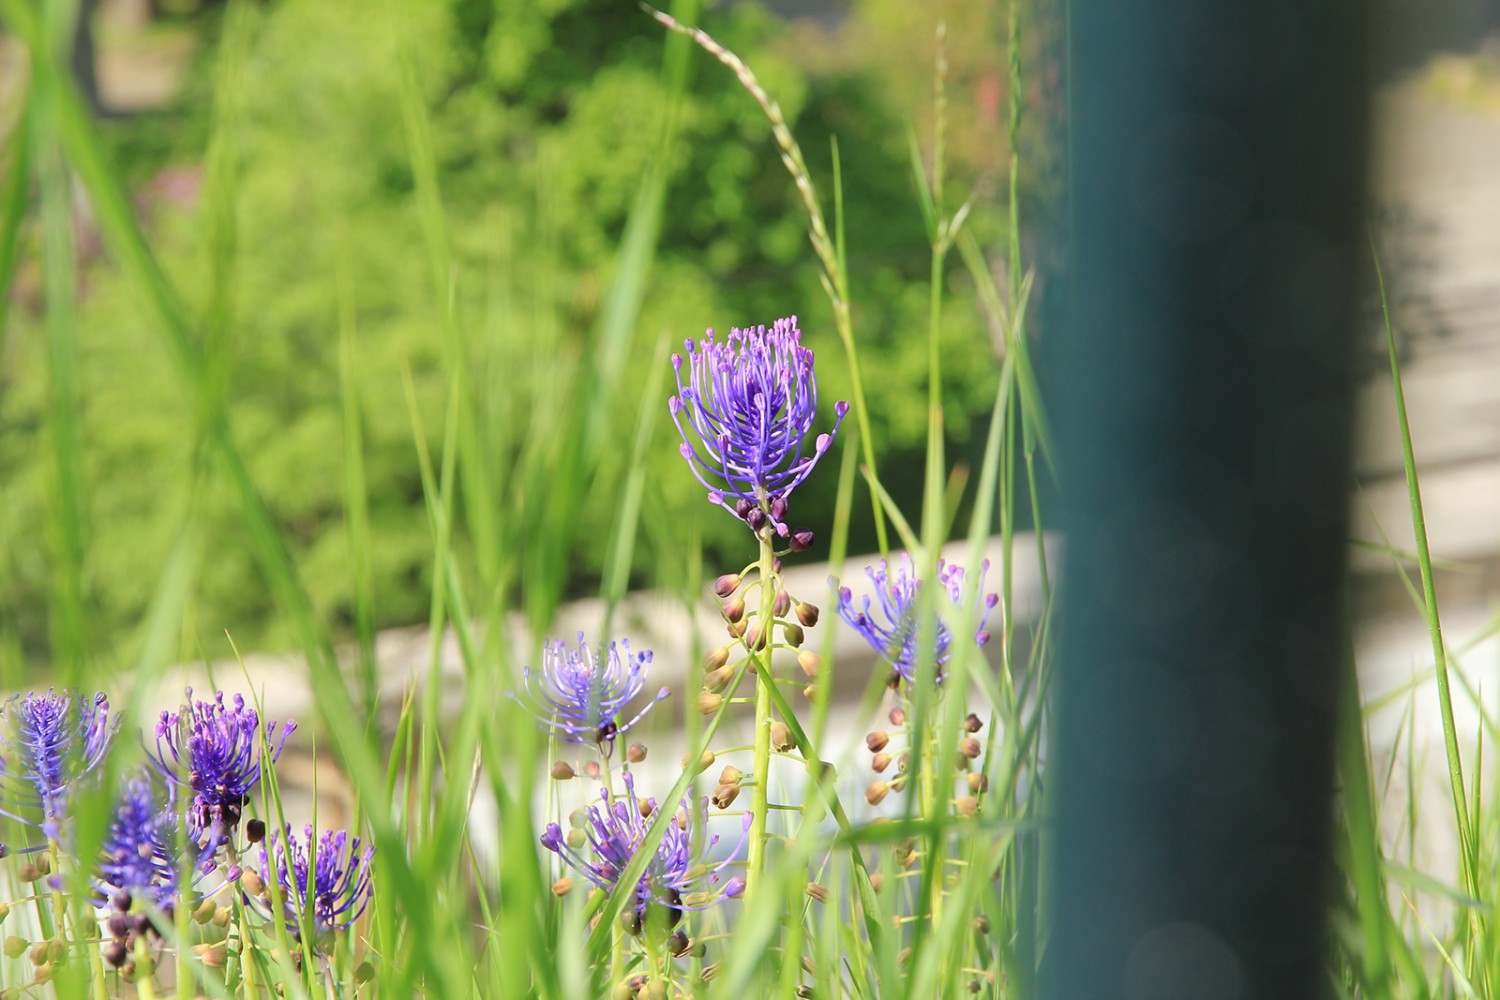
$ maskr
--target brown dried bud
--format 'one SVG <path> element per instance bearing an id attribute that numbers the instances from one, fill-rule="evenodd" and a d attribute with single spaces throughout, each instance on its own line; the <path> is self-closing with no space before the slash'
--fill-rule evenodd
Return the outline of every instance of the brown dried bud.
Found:
<path id="1" fill-rule="evenodd" d="M 978 810 L 978 802 L 976 798 L 972 796 L 965 796 L 955 801 L 955 808 L 959 815 L 967 817 L 972 817 L 976 815 Z"/>
<path id="2" fill-rule="evenodd" d="M 673 818 L 679 830 L 683 832 L 687 831 L 689 824 L 689 815 L 686 810 L 680 809 Z"/>
<path id="3" fill-rule="evenodd" d="M 705 657 L 705 671 L 713 671 L 724 666 L 728 663 L 730 652 L 728 646 L 719 646 L 709 651 Z"/>
<path id="4" fill-rule="evenodd" d="M 691 942 L 686 933 L 679 929 L 671 934 L 667 940 L 667 948 L 674 957 L 681 957 L 691 951 Z"/>
<path id="5" fill-rule="evenodd" d="M 48 957 L 48 942 L 44 941 L 39 941 L 30 946 L 28 957 L 31 963 L 35 966 L 39 966 L 45 963 Z"/>
<path id="6" fill-rule="evenodd" d="M 739 639 L 743 637 L 747 631 L 748 625 L 744 620 L 736 622 L 730 622 L 726 627 L 728 633 L 732 639 Z"/>
<path id="7" fill-rule="evenodd" d="M 42 985 L 50 982 L 53 977 L 55 970 L 55 966 L 49 963 L 45 963 L 36 967 L 33 975 L 32 986 Z"/>
<path id="8" fill-rule="evenodd" d="M 967 984 L 967 991 L 972 994 L 977 994 L 981 992 L 983 988 L 981 981 L 977 978 L 971 978 Z"/>
<path id="9" fill-rule="evenodd" d="M 981 742 L 973 737 L 967 737 L 959 742 L 959 750 L 966 757 L 972 759 L 976 759 L 982 754 L 983 750 Z"/>
<path id="10" fill-rule="evenodd" d="M 565 876 L 554 881 L 551 888 L 555 897 L 562 897 L 569 893 L 575 884 L 574 879 L 570 877 Z"/>
<path id="11" fill-rule="evenodd" d="M 826 902 L 828 897 L 828 889 L 825 887 L 815 882 L 808 882 L 805 889 L 806 895 L 818 902 Z"/>
<path id="12" fill-rule="evenodd" d="M 211 899 L 205 899 L 197 906 L 192 914 L 192 919 L 197 923 L 201 925 L 205 925 L 212 920 L 216 913 L 218 908 L 216 903 Z"/>
<path id="13" fill-rule="evenodd" d="M 698 759 L 695 773 L 700 773 L 713 765 L 716 758 L 712 751 L 705 750 Z M 685 754 L 681 759 L 681 766 L 685 769 L 689 766 L 690 756 Z"/>
<path id="14" fill-rule="evenodd" d="M 627 761 L 633 764 L 638 764 L 643 762 L 647 759 L 648 751 L 645 745 L 639 742 L 633 742 L 627 747 L 626 756 Z"/>
<path id="15" fill-rule="evenodd" d="M 910 752 L 905 750 L 899 757 L 897 762 L 898 770 L 902 775 L 908 771 L 910 763 Z"/>
<path id="16" fill-rule="evenodd" d="M 720 708 L 724 701 L 723 695 L 709 691 L 702 691 L 698 694 L 696 702 L 697 707 L 701 714 L 706 715 L 712 714 Z"/>
<path id="17" fill-rule="evenodd" d="M 892 779 L 889 784 L 892 790 L 898 793 L 904 791 L 907 784 L 907 777 L 903 772 Z"/>
<path id="18" fill-rule="evenodd" d="M 964 724 L 964 728 L 971 734 L 980 732 L 983 727 L 983 723 L 976 714 L 971 712 L 966 717 Z"/>
<path id="19" fill-rule="evenodd" d="M 878 893 L 882 890 L 884 881 L 882 872 L 875 872 L 870 875 L 870 880 L 874 891 Z"/>
<path id="20" fill-rule="evenodd" d="M 550 774 L 553 779 L 559 781 L 563 781 L 570 780 L 575 777 L 575 772 L 571 765 L 565 761 L 557 761 L 550 770 Z"/>
<path id="21" fill-rule="evenodd" d="M 906 713 L 902 707 L 897 706 L 892 708 L 889 714 L 889 719 L 891 724 L 896 727 L 904 725 L 906 718 Z"/>
<path id="22" fill-rule="evenodd" d="M 0 923 L 3 923 L 8 916 L 10 909 L 9 904 L 3 901 L 0 901 Z"/>
<path id="23" fill-rule="evenodd" d="M 810 684 L 802 687 L 802 692 L 806 700 L 811 701 L 815 700 L 817 692 L 817 688 L 816 685 Z"/>
<path id="24" fill-rule="evenodd" d="M 642 818 L 649 818 L 654 810 L 655 804 L 653 800 L 649 798 L 642 798 L 637 800 L 637 806 L 639 813 Z"/>
<path id="25" fill-rule="evenodd" d="M 874 756 L 871 766 L 876 773 L 882 773 L 887 770 L 893 759 L 890 753 L 882 751 Z"/>
<path id="26" fill-rule="evenodd" d="M 714 791 L 710 798 L 713 805 L 722 810 L 729 808 L 738 796 L 741 787 L 737 784 L 720 784 Z"/>
<path id="27" fill-rule="evenodd" d="M 794 612 L 799 622 L 808 629 L 817 625 L 819 618 L 819 610 L 815 605 L 805 602 L 799 602 L 795 605 Z"/>
<path id="28" fill-rule="evenodd" d="M 810 679 L 816 679 L 820 662 L 819 655 L 810 651 L 804 650 L 797 653 L 797 662 L 803 673 Z"/>
<path id="29" fill-rule="evenodd" d="M 732 623 L 738 623 L 744 618 L 746 610 L 746 605 L 743 598 L 736 597 L 726 602 L 723 606 L 723 614 L 726 620 Z"/>
<path id="30" fill-rule="evenodd" d="M 586 777 L 596 780 L 600 777 L 601 772 L 600 763 L 595 760 L 586 762 L 582 772 Z"/>
<path id="31" fill-rule="evenodd" d="M 866 741 L 867 748 L 871 753 L 879 752 L 885 749 L 889 742 L 889 734 L 883 731 L 875 731 L 867 734 Z"/>
<path id="32" fill-rule="evenodd" d="M 979 794 L 988 790 L 989 782 L 988 776 L 981 772 L 969 773 L 966 780 L 969 788 L 974 793 Z"/>
<path id="33" fill-rule="evenodd" d="M 714 592 L 717 597 L 724 599 L 731 597 L 740 586 L 742 579 L 740 575 L 731 573 L 719 576 L 714 583 Z"/>
<path id="34" fill-rule="evenodd" d="M 45 873 L 37 864 L 30 862 L 25 862 L 18 866 L 17 871 L 17 879 L 23 883 L 32 883 L 43 877 Z"/>
<path id="35" fill-rule="evenodd" d="M 232 918 L 232 912 L 227 906 L 219 906 L 216 911 L 212 919 L 213 924 L 217 927 L 221 929 L 227 928 Z"/>
<path id="36" fill-rule="evenodd" d="M 206 947 L 200 953 L 203 963 L 212 968 L 223 968 L 226 964 L 228 948 L 225 944 L 221 943 Z"/>
<path id="37" fill-rule="evenodd" d="M 873 806 L 879 805 L 886 797 L 890 790 L 890 786 L 887 782 L 880 780 L 876 780 L 868 785 L 865 793 L 865 797 L 868 803 Z"/>
<path id="38" fill-rule="evenodd" d="M 240 883 L 244 891 L 253 896 L 260 896 L 265 888 L 264 882 L 260 875 L 252 869 L 246 868 L 242 872 Z"/>
<path id="39" fill-rule="evenodd" d="M 785 642 L 790 646 L 794 648 L 800 647 L 805 640 L 805 634 L 801 626 L 794 623 L 787 623 L 782 626 Z"/>
<path id="40" fill-rule="evenodd" d="M 727 765 L 722 771 L 719 780 L 719 784 L 726 785 L 738 785 L 744 773 L 732 765 Z"/>
<path id="41" fill-rule="evenodd" d="M 795 745 L 789 727 L 778 719 L 772 722 L 770 728 L 770 741 L 772 746 L 776 751 L 783 752 L 791 750 Z"/>

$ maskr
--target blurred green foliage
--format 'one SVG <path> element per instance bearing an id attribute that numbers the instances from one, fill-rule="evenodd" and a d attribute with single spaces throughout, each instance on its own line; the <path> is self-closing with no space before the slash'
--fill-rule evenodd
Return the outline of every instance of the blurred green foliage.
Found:
<path id="1" fill-rule="evenodd" d="M 214 107 L 227 114 L 236 208 L 224 370 L 236 436 L 289 539 L 320 612 L 346 633 L 354 615 L 344 510 L 338 338 L 341 286 L 357 317 L 358 375 L 374 543 L 370 552 L 379 624 L 409 623 L 426 617 L 432 545 L 401 372 L 409 366 L 429 448 L 439 450 L 445 400 L 443 298 L 451 292 L 472 368 L 488 391 L 477 403 L 498 477 L 518 461 L 529 430 L 543 427 L 599 313 L 629 209 L 663 130 L 662 28 L 625 0 L 452 0 L 397 12 L 357 0 L 281 0 L 258 9 L 244 77 L 216 106 L 217 9 L 196 14 L 206 41 L 185 91 L 170 109 L 108 123 L 123 174 L 133 181 L 158 256 L 201 315 L 210 307 L 210 250 L 200 193 Z M 840 144 L 856 329 L 884 475 L 914 506 L 920 477 L 895 472 L 917 458 L 925 427 L 928 250 L 912 179 L 908 129 L 929 149 L 934 14 L 919 19 L 899 0 L 855 4 L 837 32 L 786 23 L 745 2 L 710 12 L 706 25 L 750 63 L 791 121 L 832 212 L 830 135 Z M 709 569 L 742 563 L 751 543 L 743 528 L 709 505 L 677 454 L 665 399 L 634 399 L 656 344 L 796 313 L 818 358 L 826 425 L 849 383 L 796 198 L 761 112 L 729 72 L 695 52 L 660 242 L 620 398 L 621 427 L 611 428 L 623 463 L 637 406 L 660 407 L 637 582 L 681 572 L 684 542 L 702 539 Z M 128 285 L 85 239 L 80 321 L 90 646 L 105 657 L 137 622 L 189 501 L 207 532 L 191 617 L 207 656 L 222 655 L 225 628 L 243 648 L 287 644 L 230 505 L 202 472 L 190 411 Z M 46 353 L 31 252 L 18 275 L 0 371 L 0 626 L 34 663 L 47 661 Z M 950 32 L 952 201 L 977 194 L 972 223 L 984 236 L 998 231 L 1005 150 L 1002 6 L 992 2 L 950 5 L 963 30 Z M 992 397 L 995 373 L 986 325 L 958 268 L 945 317 L 946 422 L 959 456 Z M 413 72 L 427 101 L 453 258 L 450 289 L 434 289 L 400 109 L 400 73 Z M 596 588 L 621 468 L 601 468 L 570 568 L 576 593 Z M 793 513 L 817 529 L 831 520 L 833 468 L 800 490 Z M 873 547 L 866 506 L 857 511 L 853 550 Z M 546 498 L 512 497 L 519 511 Z"/>

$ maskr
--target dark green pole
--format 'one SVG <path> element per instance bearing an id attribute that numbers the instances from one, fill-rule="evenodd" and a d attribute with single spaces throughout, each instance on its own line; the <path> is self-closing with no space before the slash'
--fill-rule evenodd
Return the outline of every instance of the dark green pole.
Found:
<path id="1" fill-rule="evenodd" d="M 1058 395 L 1066 557 L 1061 592 L 1058 692 L 1047 773 L 1053 805 L 1048 834 L 1048 928 L 1042 972 L 1043 996 L 1056 999 L 1315 997 L 1326 992 L 1326 924 L 1335 875 L 1331 827 L 1336 696 L 1343 628 L 1356 290 L 1370 266 L 1362 228 L 1367 151 L 1367 6 L 1353 0 L 1073 0 L 1071 6 L 1072 312 Z"/>

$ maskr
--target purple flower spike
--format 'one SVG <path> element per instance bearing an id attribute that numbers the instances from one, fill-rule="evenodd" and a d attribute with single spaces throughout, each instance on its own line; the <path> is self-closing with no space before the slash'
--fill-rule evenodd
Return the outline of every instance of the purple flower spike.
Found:
<path id="1" fill-rule="evenodd" d="M 198 828 L 220 838 L 236 827 L 252 790 L 267 763 L 262 754 L 262 731 L 266 746 L 270 747 L 270 764 L 278 760 L 288 736 L 297 728 L 295 722 L 287 719 L 277 740 L 278 723 L 269 721 L 262 729 L 257 712 L 236 694 L 230 707 L 226 707 L 223 692 L 217 692 L 213 701 L 192 701 L 192 690 L 186 690 L 188 703 L 177 712 L 163 712 L 155 729 L 156 749 L 153 758 L 168 779 L 188 787 L 194 796 L 191 818 Z"/>
<path id="2" fill-rule="evenodd" d="M 579 745 L 609 744 L 640 721 L 647 712 L 671 692 L 665 686 L 659 690 L 654 699 L 630 720 L 622 723 L 619 718 L 624 706 L 639 694 L 644 686 L 652 654 L 648 649 L 632 656 L 628 641 L 611 642 L 606 658 L 600 658 L 589 648 L 580 632 L 576 651 L 558 640 L 544 642 L 542 670 L 534 673 L 528 666 L 522 673 L 530 704 L 526 706 L 544 730 L 561 739 Z"/>
<path id="3" fill-rule="evenodd" d="M 733 876 L 719 888 L 720 872 L 730 865 L 743 846 L 753 817 L 745 815 L 739 844 L 722 861 L 711 863 L 708 856 L 720 839 L 716 834 L 694 847 L 695 833 L 701 826 L 707 803 L 696 812 L 685 799 L 635 887 L 633 911 L 643 922 L 652 903 L 674 911 L 668 917 L 673 925 L 683 912 L 703 910 L 744 891 L 744 879 Z M 624 772 L 625 796 L 612 798 L 608 790 L 601 791 L 601 804 L 589 808 L 581 826 L 587 838 L 588 851 L 576 850 L 562 836 L 558 824 L 548 824 L 540 843 L 595 885 L 612 892 L 643 841 L 656 811 L 655 799 L 646 799 L 648 816 L 644 816 L 635 792 L 633 774 Z"/>
<path id="4" fill-rule="evenodd" d="M 272 832 L 260 846 L 254 866 L 263 882 L 278 884 L 286 920 L 292 933 L 300 935 L 304 927 L 312 928 L 313 942 L 353 925 L 368 905 L 372 891 L 373 845 L 361 849 L 360 839 L 342 831 L 324 831 L 314 843 L 314 827 L 307 825 L 300 839 L 288 823 L 284 837 Z M 269 918 L 268 896 L 253 897 L 247 894 L 245 899 Z M 308 858 L 308 849 L 313 848 L 313 858 Z"/>
<path id="5" fill-rule="evenodd" d="M 51 689 L 44 695 L 33 693 L 12 698 L 0 712 L 15 729 L 10 736 L 0 736 L 5 751 L 0 757 L 0 796 L 5 806 L 0 813 L 23 822 L 33 823 L 30 813 L 40 812 L 40 827 L 48 838 L 58 838 L 70 788 L 98 768 L 118 727 L 118 720 L 111 718 L 108 700 L 101 692 L 89 698 L 68 690 L 56 695 Z"/>
<path id="6" fill-rule="evenodd" d="M 776 321 L 769 333 L 765 327 L 732 330 L 725 341 L 715 341 L 712 329 L 697 344 L 687 341 L 688 385 L 683 385 L 683 356 L 673 355 L 678 393 L 669 400 L 669 410 L 684 442 L 679 449 L 710 498 L 757 530 L 768 523 L 781 538 L 790 534 L 785 519 L 788 496 L 809 474 L 830 445 L 849 406 L 846 402 L 836 403 L 834 429 L 816 438 L 810 454 L 805 454 L 805 439 L 816 417 L 817 397 L 813 351 L 802 346 L 796 316 Z"/>
<path id="7" fill-rule="evenodd" d="M 880 607 L 877 614 L 869 597 L 863 598 L 861 608 L 856 607 L 849 587 L 840 587 L 837 611 L 841 618 L 862 635 L 893 669 L 900 680 L 912 682 L 921 647 L 918 634 L 918 596 L 921 585 L 908 554 L 893 572 L 886 561 L 865 571 L 875 587 Z M 947 594 L 951 611 L 939 603 L 936 625 L 935 654 L 939 681 L 943 680 L 942 666 L 950 660 L 953 639 L 951 630 L 944 618 L 963 618 L 966 612 L 961 606 L 964 568 L 939 560 L 938 583 Z M 975 635 L 976 645 L 984 645 L 990 638 L 986 626 L 990 613 L 999 601 L 996 594 L 987 594 L 977 599 L 979 620 Z M 980 590 L 989 565 L 986 560 L 980 567 Z"/>
<path id="8" fill-rule="evenodd" d="M 142 772 L 125 782 L 103 844 L 99 873 L 100 881 L 107 887 L 149 900 L 152 905 L 163 908 L 170 906 L 178 892 L 179 849 L 186 849 L 192 856 L 186 867 L 194 873 L 192 880 L 195 884 L 205 873 L 200 866 L 212 849 L 195 844 L 174 804 L 170 786 L 164 795 L 148 771 Z"/>

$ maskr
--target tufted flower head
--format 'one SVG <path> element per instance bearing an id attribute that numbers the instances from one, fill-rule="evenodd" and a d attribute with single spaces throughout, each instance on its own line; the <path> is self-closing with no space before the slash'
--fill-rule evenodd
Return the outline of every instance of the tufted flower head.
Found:
<path id="1" fill-rule="evenodd" d="M 918 596 L 923 582 L 918 579 L 908 554 L 894 572 L 885 560 L 865 571 L 874 585 L 879 608 L 875 610 L 869 597 L 865 597 L 857 609 L 850 588 L 840 587 L 837 611 L 842 619 L 859 632 L 895 671 L 893 682 L 912 681 L 921 649 L 918 633 Z M 947 606 L 939 602 L 936 625 L 935 661 L 939 669 L 938 680 L 943 680 L 942 667 L 951 657 L 953 637 L 948 621 L 964 618 L 966 611 L 961 607 L 964 569 L 939 560 L 937 582 L 947 595 Z M 977 645 L 984 645 L 990 637 L 986 627 L 989 615 L 998 602 L 997 594 L 978 597 L 979 622 L 974 638 Z M 981 563 L 980 590 L 989 564 Z"/>
<path id="2" fill-rule="evenodd" d="M 652 701 L 627 722 L 619 719 L 624 706 L 641 692 L 653 654 L 648 650 L 632 656 L 628 641 L 611 642 L 606 658 L 594 654 L 579 632 L 577 649 L 572 649 L 559 639 L 543 643 L 543 666 L 537 673 L 525 667 L 523 678 L 529 699 L 528 709 L 546 731 L 563 740 L 580 745 L 607 744 L 639 722 L 649 710 L 671 692 L 663 686 Z"/>
<path id="3" fill-rule="evenodd" d="M 23 822 L 32 822 L 31 813 L 40 812 L 40 826 L 48 838 L 58 838 L 69 789 L 98 768 L 118 727 L 118 721 L 111 718 L 108 700 L 101 692 L 90 697 L 66 690 L 59 695 L 50 690 L 44 695 L 33 693 L 12 698 L 1 712 L 14 731 L 0 738 L 5 750 L 0 760 L 6 809 L 0 811 Z"/>
<path id="4" fill-rule="evenodd" d="M 817 437 L 809 454 L 804 443 L 816 415 L 817 393 L 812 351 L 802 346 L 796 317 L 778 320 L 769 332 L 763 327 L 733 329 L 724 341 L 715 341 L 712 329 L 695 345 L 687 341 L 688 384 L 683 385 L 683 356 L 673 355 L 678 391 L 669 401 L 669 410 L 684 441 L 679 449 L 697 478 L 709 490 L 709 500 L 736 514 L 757 532 L 768 523 L 782 538 L 790 534 L 785 519 L 789 495 L 808 475 L 831 443 L 849 404 L 836 403 L 834 429 Z"/>
<path id="5" fill-rule="evenodd" d="M 103 844 L 98 876 L 104 885 L 133 897 L 145 897 L 154 907 L 169 907 L 177 894 L 180 851 L 185 849 L 192 855 L 186 866 L 200 875 L 212 870 L 212 847 L 195 845 L 176 807 L 170 786 L 163 792 L 149 772 L 143 772 L 125 780 Z"/>
<path id="6" fill-rule="evenodd" d="M 739 896 L 746 885 L 741 877 L 731 877 L 720 886 L 720 873 L 733 862 L 742 847 L 753 817 L 745 815 L 740 841 L 724 860 L 711 864 L 709 854 L 719 841 L 717 834 L 703 842 L 696 834 L 700 831 L 704 810 L 694 811 L 685 799 L 635 887 L 632 911 L 643 922 L 652 903 L 668 909 L 669 924 L 675 924 L 681 913 L 705 909 L 727 898 Z M 655 799 L 645 799 L 645 810 L 635 794 L 633 775 L 628 771 L 623 774 L 626 795 L 613 798 L 608 790 L 601 791 L 601 803 L 579 813 L 580 847 L 574 848 L 557 823 L 549 823 L 540 839 L 542 846 L 553 852 L 592 883 L 607 891 L 613 889 L 636 853 L 653 821 Z"/>
<path id="7" fill-rule="evenodd" d="M 298 837 L 289 823 L 283 836 L 272 832 L 258 849 L 254 864 L 263 883 L 278 885 L 288 929 L 299 936 L 309 925 L 313 932 L 312 942 L 353 925 L 367 906 L 373 889 L 371 864 L 375 847 L 361 848 L 361 840 L 343 831 L 324 831 L 314 842 L 314 827 L 306 826 L 302 837 Z M 258 896 L 245 898 L 264 915 L 270 917 L 268 887 Z"/>
<path id="8" fill-rule="evenodd" d="M 155 730 L 156 742 L 155 761 L 169 780 L 185 785 L 194 793 L 190 817 L 200 830 L 213 832 L 217 836 L 236 828 L 250 792 L 268 764 L 262 757 L 262 732 L 270 753 L 270 764 L 279 758 L 288 736 L 296 729 L 295 721 L 287 720 L 276 740 L 278 724 L 270 721 L 262 728 L 257 711 L 236 694 L 230 707 L 225 704 L 223 692 L 217 692 L 213 701 L 193 701 L 190 688 L 186 692 L 188 703 L 176 712 L 163 711 Z"/>

